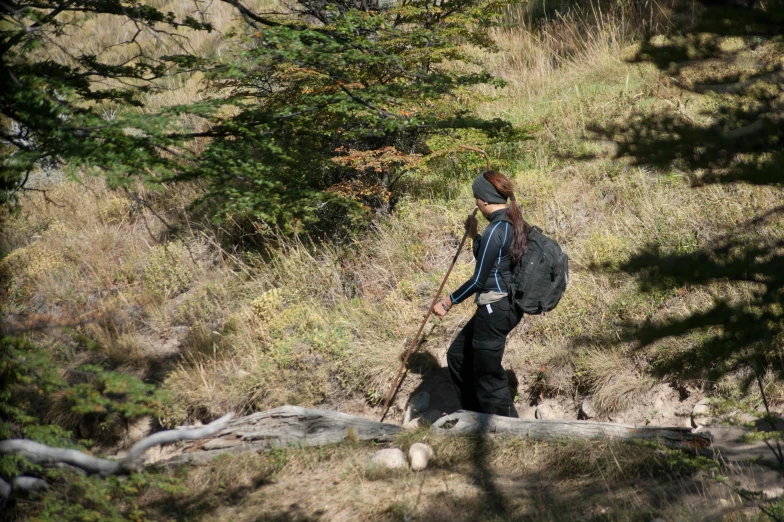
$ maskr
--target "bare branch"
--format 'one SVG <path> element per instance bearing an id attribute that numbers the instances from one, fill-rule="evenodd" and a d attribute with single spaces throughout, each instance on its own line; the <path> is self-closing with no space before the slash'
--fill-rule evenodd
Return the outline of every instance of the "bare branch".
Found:
<path id="1" fill-rule="evenodd" d="M 133 446 L 124 460 L 122 465 L 127 466 L 131 465 L 149 449 L 157 445 L 188 440 L 196 440 L 213 435 L 227 426 L 228 423 L 232 418 L 234 414 L 230 413 L 200 428 L 189 429 L 185 428 L 181 428 L 159 432 L 143 439 Z"/>
<path id="2" fill-rule="evenodd" d="M 13 439 L 0 441 L 0 455 L 15 454 L 26 458 L 34 463 L 51 465 L 56 466 L 64 464 L 78 468 L 92 474 L 107 475 L 123 474 L 128 473 L 134 469 L 134 463 L 150 448 L 157 445 L 183 441 L 196 440 L 210 436 L 225 428 L 233 414 L 228 414 L 205 426 L 198 428 L 180 428 L 157 433 L 143 439 L 133 446 L 125 459 L 121 461 L 111 460 L 95 457 L 74 449 L 54 448 L 28 439 Z M 6 490 L 2 482 L 0 486 L 0 498 Z M 29 481 L 24 484 L 31 487 L 40 487 Z M 18 486 L 14 480 L 12 491 Z"/>
<path id="3" fill-rule="evenodd" d="M 26 192 L 37 192 L 42 193 L 44 200 L 48 203 L 60 208 L 65 208 L 65 204 L 60 204 L 55 201 L 48 196 L 47 191 L 43 189 L 26 187 L 22 187 L 22 190 Z"/>
<path id="4" fill-rule="evenodd" d="M 249 24 L 254 28 L 258 28 L 258 24 L 273 27 L 279 26 L 282 24 L 260 16 L 245 6 L 238 0 L 221 0 L 235 7 Z"/>
<path id="5" fill-rule="evenodd" d="M 12 484 L 12 491 L 22 491 L 28 493 L 38 493 L 49 489 L 49 484 L 44 480 L 36 477 L 20 476 L 13 479 Z"/>
<path id="6" fill-rule="evenodd" d="M 129 190 L 127 187 L 122 187 L 128 196 L 131 199 L 138 204 L 142 205 L 146 208 L 157 218 L 166 226 L 169 231 L 174 231 L 177 229 L 171 225 L 145 200 Z"/>
<path id="7" fill-rule="evenodd" d="M 0 455 L 15 454 L 22 456 L 34 463 L 41 464 L 52 464 L 61 462 L 81 468 L 90 473 L 106 475 L 116 474 L 122 470 L 119 462 L 94 457 L 74 449 L 54 448 L 28 439 L 11 439 L 0 442 Z"/>
<path id="8" fill-rule="evenodd" d="M 4 505 L 6 500 L 11 496 L 12 488 L 10 484 L 9 484 L 0 477 L 0 508 Z"/>
<path id="9" fill-rule="evenodd" d="M 340 82 L 339 88 L 345 93 L 353 100 L 358 103 L 376 112 L 380 115 L 386 118 L 395 119 L 401 119 L 401 116 L 377 107 L 363 99 L 353 93 L 348 89 Z"/>

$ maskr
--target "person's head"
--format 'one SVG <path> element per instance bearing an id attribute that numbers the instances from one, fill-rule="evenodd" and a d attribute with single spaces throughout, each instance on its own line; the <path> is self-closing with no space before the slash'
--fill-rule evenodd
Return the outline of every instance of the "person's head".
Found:
<path id="1" fill-rule="evenodd" d="M 515 232 L 510 255 L 512 264 L 516 264 L 527 251 L 527 244 L 528 232 L 530 228 L 524 220 L 514 194 L 514 186 L 509 178 L 495 171 L 486 171 L 474 180 L 472 187 L 477 206 L 485 217 L 502 208 L 508 207 L 508 214 Z"/>

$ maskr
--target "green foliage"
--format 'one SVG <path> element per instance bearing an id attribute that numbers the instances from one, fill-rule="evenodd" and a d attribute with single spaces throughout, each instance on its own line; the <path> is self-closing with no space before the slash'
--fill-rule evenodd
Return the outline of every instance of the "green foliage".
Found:
<path id="1" fill-rule="evenodd" d="M 156 246 L 149 258 L 143 272 L 145 288 L 158 298 L 170 298 L 184 291 L 190 283 L 192 272 L 187 255 L 187 251 L 181 243 L 174 242 L 164 245 Z"/>
<path id="2" fill-rule="evenodd" d="M 427 138 L 435 134 L 446 135 L 463 128 L 480 129 L 481 140 L 511 139 L 515 132 L 503 121 L 484 121 L 469 116 L 466 105 L 455 102 L 453 96 L 478 83 L 499 83 L 484 72 L 467 73 L 446 64 L 451 61 L 475 62 L 463 51 L 462 43 L 471 43 L 485 49 L 494 48 L 485 31 L 496 22 L 504 3 L 462 1 L 433 10 L 428 2 L 409 2 L 378 10 L 341 2 L 317 3 L 302 0 L 294 8 L 311 19 L 281 15 L 255 19 L 236 35 L 238 51 L 229 59 L 210 68 L 207 77 L 214 99 L 202 105 L 203 115 L 215 119 L 208 135 L 213 138 L 196 167 L 182 177 L 210 179 L 213 196 L 223 203 L 223 211 L 239 213 L 250 211 L 261 220 L 286 232 L 299 231 L 337 205 L 345 219 L 362 213 L 364 207 L 389 205 L 400 180 L 421 168 L 418 158 L 429 153 Z M 369 151 L 390 151 L 384 154 Z"/>
<path id="3" fill-rule="evenodd" d="M 423 0 L 378 7 L 371 3 L 301 1 L 262 15 L 230 0 L 245 21 L 223 39 L 230 43 L 221 58 L 211 61 L 187 54 L 158 56 L 142 45 L 135 60 L 115 66 L 99 53 L 54 61 L 43 51 L 72 26 L 62 15 L 82 12 L 123 17 L 133 22 L 142 33 L 185 28 L 210 31 L 211 25 L 118 0 L 35 3 L 35 11 L 26 0 L 16 0 L 0 13 L 0 57 L 0 105 L 4 118 L 0 123 L 5 168 L 0 188 L 12 200 L 34 170 L 67 164 L 106 176 L 112 186 L 126 184 L 135 176 L 154 186 L 171 180 L 198 179 L 206 181 L 207 195 L 197 203 L 212 216 L 234 222 L 253 221 L 265 235 L 351 227 L 374 215 L 374 210 L 390 210 L 416 174 L 429 173 L 427 157 L 455 153 L 457 141 L 466 139 L 483 144 L 521 139 L 525 135 L 502 120 L 483 120 L 472 115 L 469 88 L 479 84 L 499 85 L 465 49 L 465 43 L 491 52 L 495 47 L 486 30 L 500 23 L 507 0 L 459 0 L 438 8 Z M 143 96 L 159 87 L 158 80 L 197 66 L 206 74 L 202 101 L 140 112 Z M 35 22 L 37 30 L 28 32 L 16 29 Z M 198 130 L 185 122 L 200 121 Z"/>
<path id="4" fill-rule="evenodd" d="M 77 370 L 79 381 L 71 384 L 63 378 L 58 366 L 47 351 L 24 339 L 4 336 L 0 341 L 0 438 L 26 438 L 49 445 L 63 447 L 80 447 L 74 444 L 71 433 L 55 423 L 46 423 L 42 416 L 50 417 L 56 396 L 64 399 L 55 405 L 66 414 L 79 416 L 97 422 L 104 431 L 113 432 L 121 423 L 139 416 L 158 413 L 167 400 L 163 392 L 129 375 L 111 371 L 92 365 L 84 365 Z M 0 477 L 13 477 L 23 470 L 33 470 L 38 468 L 15 456 L 2 456 L 0 460 Z"/>
<path id="5" fill-rule="evenodd" d="M 179 495 L 187 491 L 183 484 L 181 478 L 154 471 L 133 474 L 129 476 L 87 477 L 75 473 L 54 471 L 46 477 L 56 485 L 40 497 L 32 514 L 32 519 L 44 522 L 48 521 L 77 520 L 87 522 L 96 521 L 141 521 L 153 518 L 160 519 L 156 509 L 141 504 L 138 499 L 146 494 L 155 494 L 162 497 Z"/>
<path id="6" fill-rule="evenodd" d="M 36 348 L 32 343 L 20 338 L 6 336 L 0 339 L 0 439 L 19 437 L 29 438 L 47 444 L 61 445 L 67 442 L 68 433 L 54 425 L 42 425 L 35 413 L 42 398 L 63 388 L 66 384 L 53 364 L 50 356 L 44 351 Z"/>
<path id="7" fill-rule="evenodd" d="M 61 446 L 70 446 L 69 433 L 57 425 L 43 424 L 37 415 L 37 406 L 41 401 L 43 396 L 61 388 L 65 384 L 46 353 L 35 349 L 33 345 L 23 339 L 3 336 L 0 340 L 0 440 L 11 438 L 28 438 L 46 444 Z M 36 468 L 25 459 L 15 455 L 0 456 L 0 477 L 12 478 L 18 475 L 21 470 Z"/>
<path id="8" fill-rule="evenodd" d="M 190 56 L 174 54 L 164 59 L 158 59 L 143 52 L 133 60 L 116 62 L 95 54 L 64 48 L 66 57 L 57 60 L 50 52 L 54 40 L 65 35 L 79 20 L 80 13 L 115 15 L 135 23 L 140 32 L 153 27 L 174 29 L 184 27 L 200 30 L 211 30 L 211 26 L 189 17 L 180 20 L 151 6 L 125 0 L 78 1 L 74 2 L 13 0 L 0 8 L 0 154 L 3 158 L 0 186 L 4 201 L 12 200 L 34 169 L 56 167 L 63 162 L 103 169 L 117 183 L 145 169 L 169 171 L 172 163 L 160 155 L 161 119 L 133 117 L 112 120 L 103 116 L 102 110 L 113 103 L 136 108 L 141 105 L 141 96 L 153 89 L 152 81 L 170 73 L 175 66 L 187 65 L 193 61 Z"/>
<path id="9" fill-rule="evenodd" d="M 778 500 L 769 505 L 765 507 L 764 512 L 767 515 L 773 520 L 779 522 L 784 520 L 784 500 Z"/>
<path id="10" fill-rule="evenodd" d="M 130 375 L 112 371 L 107 371 L 97 365 L 83 365 L 79 369 L 90 381 L 71 386 L 65 393 L 71 403 L 71 412 L 83 415 L 98 415 L 104 418 L 118 416 L 125 420 L 145 415 L 157 413 L 166 401 L 165 395 L 153 385 L 144 383 Z"/>

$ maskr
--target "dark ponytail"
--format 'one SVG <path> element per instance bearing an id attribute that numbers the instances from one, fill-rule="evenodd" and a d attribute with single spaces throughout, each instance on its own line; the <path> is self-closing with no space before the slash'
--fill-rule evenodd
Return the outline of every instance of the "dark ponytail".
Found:
<path id="1" fill-rule="evenodd" d="M 486 180 L 491 183 L 502 196 L 509 199 L 508 208 L 508 217 L 510 218 L 514 231 L 514 239 L 511 248 L 510 256 L 512 265 L 516 265 L 520 259 L 524 256 L 527 251 L 528 241 L 528 234 L 531 228 L 524 220 L 520 209 L 516 202 L 514 191 L 514 186 L 509 178 L 495 171 L 487 171 L 482 174 Z"/>

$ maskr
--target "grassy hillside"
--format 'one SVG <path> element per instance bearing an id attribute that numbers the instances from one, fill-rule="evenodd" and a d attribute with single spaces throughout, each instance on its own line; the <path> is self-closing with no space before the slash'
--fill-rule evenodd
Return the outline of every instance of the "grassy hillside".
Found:
<path id="1" fill-rule="evenodd" d="M 202 193 L 199 184 L 173 185 L 160 190 L 113 191 L 94 178 L 39 183 L 47 192 L 26 195 L 18 213 L 4 216 L 0 238 L 3 331 L 32 338 L 64 372 L 89 363 L 132 375 L 165 391 L 168 397 L 154 422 L 166 427 L 213 419 L 230 410 L 239 414 L 290 404 L 328 408 L 375 416 L 397 370 L 401 354 L 413 336 L 462 235 L 461 221 L 473 206 L 468 182 L 482 165 L 467 167 L 466 158 L 442 163 L 454 184 L 435 187 L 430 177 L 411 181 L 410 196 L 350 242 L 313 244 L 308 238 L 290 239 L 263 252 L 230 247 L 261 231 L 215 226 L 189 211 L 189 204 Z M 757 391 L 741 392 L 744 374 L 733 374 L 718 382 L 661 380 L 650 369 L 694 341 L 698 334 L 664 340 L 642 350 L 620 340 L 627 324 L 685 316 L 708 307 L 717 298 L 740 303 L 754 292 L 753 285 L 719 284 L 643 293 L 634 278 L 615 270 L 643 245 L 656 245 L 665 253 L 692 253 L 782 200 L 780 188 L 748 185 L 693 186 L 686 172 L 657 172 L 614 158 L 614 145 L 590 132 L 591 127 L 626 121 L 634 115 L 677 111 L 692 119 L 701 118 L 712 97 L 686 93 L 651 65 L 629 62 L 646 27 L 666 33 L 669 11 L 660 5 L 655 12 L 595 7 L 541 19 L 527 9 L 509 13 L 508 26 L 494 33 L 501 51 L 485 58 L 493 73 L 507 80 L 506 88 L 478 92 L 477 108 L 483 117 L 501 116 L 532 132 L 532 140 L 488 150 L 499 169 L 513 178 L 525 218 L 559 242 L 570 257 L 571 283 L 562 303 L 546 317 L 527 317 L 510 337 L 504 364 L 518 376 L 517 403 L 525 413 L 533 402 L 548 405 L 553 415 L 574 418 L 581 399 L 591 394 L 598 418 L 640 423 L 683 424 L 693 404 L 702 397 L 731 398 L 751 408 L 760 406 Z M 412 494 L 426 479 L 410 474 L 388 476 L 363 468 L 361 457 L 369 450 L 349 446 L 222 461 L 179 478 L 189 487 L 167 511 L 155 503 L 165 496 L 161 485 L 151 486 L 139 501 L 151 518 L 233 519 L 306 520 L 310 519 L 447 520 L 461 514 L 470 517 L 520 492 L 518 479 L 528 493 L 509 508 L 514 519 L 561 520 L 635 520 L 666 515 L 668 520 L 691 520 L 702 507 L 740 503 L 738 496 L 707 483 L 715 466 L 647 448 L 588 443 L 580 446 L 493 443 L 482 450 L 441 442 L 434 478 L 452 485 L 447 495 L 431 484 L 422 503 Z M 426 329 L 425 355 L 407 378 L 390 419 L 399 421 L 411 392 L 427 386 L 428 375 L 444 364 L 446 347 L 473 310 L 466 303 Z M 42 417 L 109 451 L 122 445 L 122 430 L 74 413 L 69 398 L 54 395 L 41 402 Z M 302 473 L 330 487 L 330 505 L 285 502 Z M 478 472 L 469 462 L 479 453 L 488 461 L 476 463 L 510 479 L 494 494 L 463 482 Z M 196 76 L 149 102 L 166 105 L 197 96 Z M 468 252 L 462 255 L 446 287 L 453 290 L 474 271 Z M 776 408 L 784 403 L 784 388 L 773 374 L 764 376 L 766 395 Z M 220 52 L 220 35 L 192 43 L 205 54 Z M 757 234 L 782 234 L 780 216 Z M 212 11 L 220 29 L 229 25 L 229 13 Z"/>

